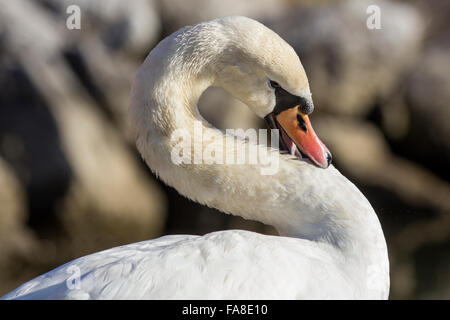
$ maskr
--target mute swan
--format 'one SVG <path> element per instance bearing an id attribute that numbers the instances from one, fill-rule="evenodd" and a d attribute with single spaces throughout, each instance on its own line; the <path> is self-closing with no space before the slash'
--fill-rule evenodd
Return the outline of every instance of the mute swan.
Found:
<path id="1" fill-rule="evenodd" d="M 330 154 L 314 133 L 307 115 L 314 109 L 307 77 L 299 59 L 292 48 L 271 30 L 256 21 L 243 17 L 226 17 L 182 29 L 163 40 L 152 50 L 139 70 L 133 83 L 130 113 L 137 135 L 137 147 L 149 166 L 163 181 L 191 199 L 226 212 L 274 226 L 281 236 L 270 236 L 239 230 L 214 232 L 203 236 L 175 235 L 114 248 L 77 259 L 26 283 L 2 298 L 9 299 L 198 299 L 387 299 L 389 291 L 389 265 L 386 244 L 379 221 L 372 207 L 360 191 L 330 164 Z M 192 135 L 195 120 L 201 120 L 203 131 L 220 140 L 225 138 L 224 133 L 210 126 L 197 112 L 196 104 L 203 91 L 211 85 L 220 86 L 245 103 L 259 116 L 281 129 L 281 139 L 291 154 L 280 154 L 279 150 L 257 145 L 258 151 L 267 151 L 269 157 L 279 156 L 278 173 L 271 176 L 261 176 L 259 164 L 226 165 L 214 164 L 174 164 L 170 157 L 172 146 L 171 133 L 181 128 Z M 233 137 L 245 145 L 249 142 Z"/>

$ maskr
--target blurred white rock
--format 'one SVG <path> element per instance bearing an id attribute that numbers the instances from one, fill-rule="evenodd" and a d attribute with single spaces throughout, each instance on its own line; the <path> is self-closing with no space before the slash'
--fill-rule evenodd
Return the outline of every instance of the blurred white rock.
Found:
<path id="1" fill-rule="evenodd" d="M 99 249 L 119 244 L 151 238 L 160 234 L 165 220 L 165 198 L 158 186 L 149 178 L 134 151 L 114 124 L 102 110 L 81 77 L 73 69 L 64 54 L 73 45 L 65 35 L 71 31 L 66 29 L 61 17 L 56 18 L 37 3 L 20 0 L 6 3 L 0 10 L 0 31 L 5 35 L 8 61 L 10 65 L 19 66 L 21 72 L 29 79 L 31 88 L 36 91 L 44 102 L 38 107 L 47 108 L 55 124 L 63 152 L 71 171 L 68 192 L 56 209 L 59 213 L 68 235 L 78 249 L 84 245 L 84 250 Z M 134 4 L 125 6 L 123 2 L 115 1 L 111 6 L 115 4 L 127 13 Z M 6 92 L 2 92 L 2 99 L 7 105 L 12 97 Z M 112 9 L 103 14 L 108 18 L 113 17 L 119 11 Z M 98 63 L 102 63 L 93 50 L 93 55 L 85 55 L 87 59 L 92 58 Z M 100 4 L 96 3 L 90 10 L 97 13 Z M 47 180 L 43 176 L 41 188 L 46 188 Z M 90 41 L 85 42 L 76 42 L 77 46 L 82 47 Z M 102 1 L 103 6 L 109 7 L 110 2 Z M 22 103 L 38 103 L 22 99 Z M 89 2 L 79 1 L 80 7 Z M 33 19 L 29 19 L 29 12 L 33 12 Z M 122 92 L 108 92 L 113 96 Z M 34 160 L 45 161 L 45 156 Z M 28 94 L 29 88 L 24 88 L 24 94 Z M 120 70 L 121 64 L 117 63 L 117 69 Z M 20 122 L 22 118 L 16 117 L 16 121 Z M 16 125 L 27 126 L 25 122 Z M 121 107 L 126 110 L 128 103 Z M 27 118 L 22 121 L 33 121 Z M 54 156 L 49 152 L 48 157 Z M 137 1 L 136 8 L 140 8 Z M 128 83 L 125 90 L 129 90 Z"/>
<path id="2" fill-rule="evenodd" d="M 408 4 L 381 0 L 346 0 L 325 5 L 321 5 L 294 10 L 288 15 L 270 22 L 269 25 L 294 47 L 301 59 L 309 78 L 314 101 L 318 110 L 363 116 L 368 112 L 378 98 L 383 98 L 396 90 L 403 75 L 417 60 L 424 35 L 424 22 L 418 11 Z M 365 12 L 371 4 L 380 7 L 381 29 L 368 29 L 366 22 L 370 15 Z"/>
<path id="3" fill-rule="evenodd" d="M 187 1 L 183 0 L 159 0 L 159 4 L 165 32 L 168 34 L 182 27 L 226 16 L 238 15 L 245 16 L 259 20 L 263 20 L 269 17 L 275 17 L 280 15 L 288 9 L 288 5 L 286 1 L 274 0 L 248 0 L 244 1 L 238 0 L 191 0 Z"/>

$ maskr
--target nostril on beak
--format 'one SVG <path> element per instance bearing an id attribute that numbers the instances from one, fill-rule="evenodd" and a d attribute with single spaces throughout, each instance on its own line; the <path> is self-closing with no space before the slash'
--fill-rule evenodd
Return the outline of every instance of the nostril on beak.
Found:
<path id="1" fill-rule="evenodd" d="M 328 166 L 330 165 L 332 161 L 332 157 L 331 153 L 327 151 L 326 153 L 327 165 Z"/>

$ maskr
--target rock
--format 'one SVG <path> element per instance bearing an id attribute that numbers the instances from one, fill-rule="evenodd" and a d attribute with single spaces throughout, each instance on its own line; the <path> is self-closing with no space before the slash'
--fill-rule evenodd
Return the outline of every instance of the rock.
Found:
<path id="1" fill-rule="evenodd" d="M 412 0 L 408 2 L 413 5 L 420 11 L 425 18 L 426 24 L 426 46 L 433 45 L 446 46 L 450 45 L 450 38 L 448 37 L 448 33 L 450 26 L 450 2 L 446 0 L 423 1 L 421 0 Z"/>
<path id="2" fill-rule="evenodd" d="M 333 162 L 337 163 L 339 167 L 343 169 L 359 179 L 366 179 L 381 166 L 385 164 L 390 155 L 389 150 L 380 131 L 374 126 L 368 123 L 345 118 L 344 119 L 328 116 L 324 116 L 318 117 L 312 114 L 311 119 L 317 133 L 328 147 L 333 155 Z"/>
<path id="3" fill-rule="evenodd" d="M 81 17 L 80 31 L 71 30 L 67 30 L 65 41 L 73 43 L 77 45 L 91 39 L 96 39 L 96 43 L 105 47 L 109 53 L 119 52 L 123 52 L 140 55 L 151 47 L 158 40 L 161 27 L 159 16 L 156 10 L 154 1 L 150 0 L 137 0 L 130 3 L 119 0 L 100 0 L 96 1 L 82 0 L 45 0 L 45 8 L 49 9 L 53 14 L 52 18 L 59 24 L 66 25 L 66 19 L 72 14 L 67 12 L 67 8 L 74 5 L 80 7 Z"/>
<path id="4" fill-rule="evenodd" d="M 236 129 L 240 128 L 245 130 L 249 128 L 256 128 L 260 126 L 262 121 L 243 103 L 229 95 L 224 89 L 216 87 L 208 88 L 201 97 L 198 104 L 199 110 L 203 117 L 215 126 L 221 129 Z"/>
<path id="5" fill-rule="evenodd" d="M 448 90 L 450 86 L 450 64 L 448 58 L 450 51 L 445 45 L 441 46 L 434 45 L 426 49 L 416 66 L 406 78 L 401 89 L 389 99 L 379 106 L 381 126 L 395 153 L 407 158 L 421 163 L 446 180 L 450 180 L 450 174 L 448 170 L 448 164 L 450 160 L 450 109 L 447 104 L 450 98 L 450 94 Z"/>
<path id="6" fill-rule="evenodd" d="M 404 201 L 412 206 L 428 206 L 440 211 L 450 212 L 450 200 L 448 196 L 450 192 L 450 186 L 421 166 L 392 154 L 380 130 L 372 124 L 353 119 L 325 116 L 314 118 L 313 114 L 312 120 L 317 133 L 333 154 L 333 160 L 345 174 L 363 184 L 378 186 L 397 194 Z"/>
<path id="7" fill-rule="evenodd" d="M 422 18 L 414 8 L 404 3 L 396 3 L 388 1 L 375 1 L 381 12 L 381 29 L 370 30 L 366 25 L 366 21 L 369 16 L 366 11 L 373 1 L 343 1 L 332 4 L 305 8 L 301 10 L 292 10 L 289 15 L 274 20 L 268 24 L 295 48 L 301 59 L 309 78 L 314 101 L 319 110 L 361 116 L 366 115 L 378 99 L 386 96 L 396 89 L 404 72 L 416 61 L 424 31 L 424 24 Z"/>
<path id="8" fill-rule="evenodd" d="M 0 159 L 0 254 L 0 282 L 2 285 L 0 288 L 0 296 L 8 290 L 13 288 L 16 283 L 18 277 L 25 280 L 20 273 L 22 271 L 22 261 L 35 257 L 35 253 L 41 249 L 35 240 L 32 233 L 25 227 L 27 216 L 26 196 L 22 185 L 19 179 L 15 175 L 13 170 L 1 156 Z"/>
<path id="9" fill-rule="evenodd" d="M 79 46 L 79 51 L 86 55 L 85 62 L 92 58 L 83 46 L 94 43 L 89 40 L 77 42 L 70 37 L 64 19 L 34 2 L 20 0 L 3 4 L 0 9 L 0 38 L 3 44 L 0 68 L 0 83 L 4 89 L 0 93 L 0 153 L 8 161 L 26 191 L 22 203 L 27 205 L 28 221 L 22 218 L 15 222 L 27 231 L 26 221 L 37 236 L 31 242 L 36 246 L 32 253 L 16 253 L 21 259 L 15 259 L 0 249 L 0 260 L 10 267 L 25 268 L 23 273 L 9 279 L 17 285 L 24 275 L 29 279 L 66 261 L 94 251 L 159 236 L 165 221 L 165 198 L 157 184 L 151 179 L 147 168 L 141 163 L 134 146 L 130 146 L 113 120 L 92 95 L 92 89 L 84 76 L 76 73 L 81 70 L 66 54 L 75 46 Z M 116 72 L 128 64 L 112 54 L 104 59 L 109 67 L 115 59 Z M 93 60 L 101 64 L 103 60 L 95 55 L 103 49 L 93 50 Z M 129 90 L 129 82 L 121 82 L 122 90 Z M 94 80 L 100 89 L 104 83 Z M 130 51 L 139 46 L 130 44 Z M 28 18 L 31 11 L 34 19 Z M 126 109 L 128 103 L 121 108 Z"/>
<path id="10" fill-rule="evenodd" d="M 45 3 L 53 14 L 47 17 L 57 28 L 63 42 L 62 54 L 74 73 L 95 101 L 97 106 L 108 116 L 112 118 L 120 127 L 125 137 L 130 140 L 134 138 L 129 125 L 126 121 L 129 102 L 129 94 L 131 83 L 142 57 L 146 55 L 158 40 L 161 30 L 161 23 L 156 8 L 155 2 L 150 0 L 139 0 L 129 3 L 118 0 L 108 1 L 66 0 L 62 1 L 54 0 L 49 0 Z M 65 26 L 67 17 L 66 8 L 71 5 L 79 6 L 81 13 L 81 30 L 70 30 L 60 26 Z"/>
<path id="11" fill-rule="evenodd" d="M 402 153 L 409 157 L 417 160 L 431 168 L 437 173 L 450 180 L 450 175 L 448 171 L 448 165 L 450 162 L 450 108 L 448 104 L 450 100 L 450 62 L 449 58 L 450 50 L 447 48 L 434 47 L 429 49 L 425 54 L 407 82 L 407 87 L 405 95 L 406 105 L 409 113 L 410 123 L 409 129 L 407 135 L 400 141 Z"/>
<path id="12" fill-rule="evenodd" d="M 249 0 L 245 1 L 233 0 L 224 1 L 220 0 L 192 0 L 188 1 L 180 0 L 159 0 L 160 9 L 166 36 L 171 33 L 182 27 L 226 16 L 241 15 L 260 20 L 266 18 L 280 15 L 288 8 L 287 4 L 282 1 L 272 0 Z"/>
<path id="13" fill-rule="evenodd" d="M 2 157 L 0 157 L 0 204 L 1 202 L 0 211 L 0 237 L 4 240 L 6 234 L 14 233 L 18 230 L 22 229 L 26 221 L 26 215 L 25 196 L 24 191 L 20 182 L 16 177 L 11 167 L 6 163 Z"/>

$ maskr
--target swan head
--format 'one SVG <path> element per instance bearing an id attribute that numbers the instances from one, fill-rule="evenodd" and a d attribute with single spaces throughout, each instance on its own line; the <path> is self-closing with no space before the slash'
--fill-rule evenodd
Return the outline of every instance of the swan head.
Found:
<path id="1" fill-rule="evenodd" d="M 257 21 L 243 17 L 226 17 L 215 21 L 221 25 L 221 35 L 225 39 L 226 47 L 220 47 L 220 53 L 212 67 L 216 77 L 215 84 L 222 87 L 232 95 L 247 105 L 253 112 L 266 121 L 271 129 L 280 129 L 280 136 L 281 148 L 287 151 L 298 158 L 309 161 L 322 168 L 327 168 L 331 162 L 331 154 L 315 133 L 307 116 L 313 112 L 314 107 L 307 76 L 298 56 L 292 47 L 274 32 Z"/>

